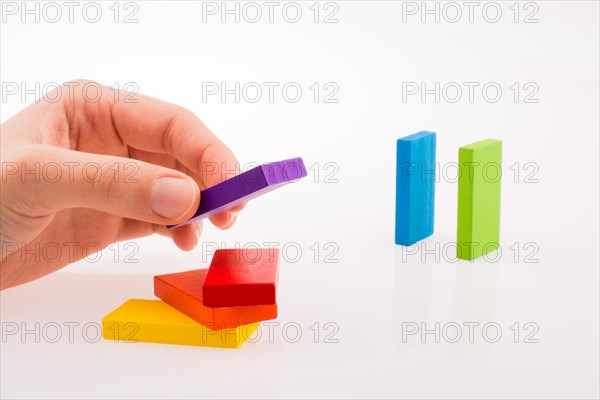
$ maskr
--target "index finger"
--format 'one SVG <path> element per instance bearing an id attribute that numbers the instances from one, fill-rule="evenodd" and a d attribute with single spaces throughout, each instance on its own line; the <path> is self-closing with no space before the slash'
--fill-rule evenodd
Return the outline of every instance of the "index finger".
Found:
<path id="1" fill-rule="evenodd" d="M 112 104 L 111 115 L 115 129 L 124 142 L 131 146 L 141 150 L 159 153 L 169 154 L 192 171 L 199 177 L 205 188 L 210 187 L 238 173 L 239 167 L 237 160 L 232 151 L 216 136 L 211 132 L 197 116 L 190 111 L 182 107 L 143 95 L 135 94 L 130 102 L 116 102 Z"/>
<path id="2" fill-rule="evenodd" d="M 113 103 L 111 107 L 111 116 L 115 130 L 125 143 L 135 148 L 145 151 L 168 154 L 185 166 L 198 177 L 201 190 L 213 186 L 234 175 L 239 174 L 239 165 L 233 152 L 215 135 L 204 124 L 195 114 L 185 108 L 147 96 L 135 94 L 131 102 Z M 229 228 L 235 221 L 235 213 L 244 208 L 245 203 L 230 210 L 225 211 L 210 218 L 211 222 L 216 226 L 222 229 Z"/>

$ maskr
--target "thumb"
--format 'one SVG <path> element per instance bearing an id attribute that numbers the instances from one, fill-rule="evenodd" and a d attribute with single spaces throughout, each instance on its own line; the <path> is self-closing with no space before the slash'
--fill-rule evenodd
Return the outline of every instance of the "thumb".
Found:
<path id="1" fill-rule="evenodd" d="M 6 189 L 17 191 L 33 215 L 59 211 L 63 209 L 78 207 L 89 208 L 126 218 L 167 225 L 180 223 L 190 218 L 198 207 L 200 195 L 199 188 L 193 179 L 179 171 L 128 158 L 80 152 L 46 145 L 32 145 L 20 156 L 16 166 L 16 170 L 8 180 L 14 183 Z"/>

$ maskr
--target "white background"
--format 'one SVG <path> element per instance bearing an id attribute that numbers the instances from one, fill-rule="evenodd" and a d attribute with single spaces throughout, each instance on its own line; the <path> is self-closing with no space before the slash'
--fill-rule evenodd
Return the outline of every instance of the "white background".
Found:
<path id="1" fill-rule="evenodd" d="M 456 15 L 449 7 L 436 24 L 435 16 L 403 15 L 403 2 L 337 2 L 336 23 L 322 23 L 323 16 L 336 9 L 321 3 L 318 23 L 313 22 L 312 2 L 300 3 L 302 18 L 295 24 L 283 19 L 281 2 L 269 24 L 266 5 L 259 23 L 204 15 L 202 2 L 137 1 L 136 23 L 123 23 L 124 16 L 136 8 L 120 4 L 117 24 L 110 2 L 100 4 L 103 14 L 96 24 L 84 20 L 81 3 L 69 24 L 66 6 L 58 23 L 6 15 L 1 30 L 2 122 L 36 99 L 35 94 L 6 96 L 6 82 L 31 88 L 78 78 L 90 78 L 109 85 L 133 83 L 143 93 L 185 106 L 194 112 L 233 149 L 241 163 L 273 161 L 302 155 L 309 169 L 309 177 L 252 202 L 229 232 L 206 226 L 202 241 L 227 245 L 278 242 L 289 250 L 281 266 L 278 299 L 280 314 L 272 336 L 263 324 L 261 339 L 234 350 L 93 340 L 102 317 L 130 297 L 153 298 L 152 275 L 209 266 L 205 247 L 184 254 L 165 238 L 153 237 L 111 247 L 92 260 L 78 262 L 47 278 L 1 293 L 3 335 L 10 326 L 39 331 L 39 344 L 34 334 L 4 336 L 1 345 L 1 394 L 2 398 L 163 397 L 346 397 L 599 398 L 598 152 L 599 124 L 598 2 L 543 1 L 519 6 L 519 22 L 515 23 L 512 2 L 498 2 L 503 14 L 497 24 L 485 21 L 480 3 L 470 24 L 466 5 L 458 22 L 447 22 Z M 457 187 L 449 171 L 436 187 L 435 234 L 422 244 L 438 253 L 410 255 L 394 243 L 395 139 L 424 129 L 437 131 L 438 160 L 443 168 L 457 161 L 458 146 L 487 138 L 500 138 L 504 142 L 501 253 L 498 260 L 454 261 L 450 244 L 455 240 Z M 272 104 L 265 93 L 258 103 L 213 96 L 203 101 L 203 82 L 241 82 L 297 82 L 304 91 L 298 103 L 287 102 L 277 90 Z M 466 89 L 458 102 L 411 96 L 403 102 L 403 82 L 449 83 L 479 82 L 471 103 Z M 335 103 L 314 102 L 311 84 L 333 82 L 339 87 Z M 496 104 L 482 97 L 481 86 L 495 81 L 504 91 Z M 439 344 L 433 334 L 404 336 L 402 331 L 413 324 L 432 330 L 439 322 Z M 537 84 L 536 103 L 524 103 L 524 84 Z M 486 322 L 502 328 L 501 337 L 493 344 L 494 329 L 481 333 Z M 470 344 L 465 322 L 476 322 L 474 342 Z M 56 334 L 52 322 L 63 328 L 56 344 L 46 339 Z M 452 344 L 455 324 L 462 327 L 462 339 Z M 517 103 L 510 87 L 516 81 L 522 89 Z M 523 17 L 536 10 L 537 23 L 523 23 Z M 77 322 L 71 344 L 67 324 Z M 303 332 L 295 344 L 296 326 Z"/>

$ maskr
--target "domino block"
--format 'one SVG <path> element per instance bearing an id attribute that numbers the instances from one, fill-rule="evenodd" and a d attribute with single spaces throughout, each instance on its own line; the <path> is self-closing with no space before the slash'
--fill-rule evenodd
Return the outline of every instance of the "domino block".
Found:
<path id="1" fill-rule="evenodd" d="M 209 269 L 200 269 L 170 274 L 154 276 L 154 292 L 156 296 L 179 311 L 200 323 L 213 330 L 230 329 L 243 325 L 277 318 L 277 304 L 249 306 L 227 307 L 208 307 L 203 304 L 203 292 L 202 287 Z"/>
<path id="2" fill-rule="evenodd" d="M 500 211 L 502 142 L 494 139 L 488 139 L 470 145 L 461 147 L 459 151 L 458 213 L 457 230 L 457 258 L 468 260 L 473 260 L 499 247 L 500 225 Z"/>
<path id="3" fill-rule="evenodd" d="M 301 158 L 294 158 L 286 160 L 261 165 L 206 189 L 201 191 L 199 207 L 194 215 L 188 220 L 180 224 L 168 226 L 168 229 L 188 224 L 196 220 L 207 218 L 264 194 L 307 175 L 306 169 Z"/>
<path id="4" fill-rule="evenodd" d="M 433 234 L 434 228 L 435 165 L 436 159 L 436 136 L 435 132 L 421 131 L 421 132 L 398 139 L 397 144 L 396 198 L 395 244 L 409 246 Z"/>
<path id="5" fill-rule="evenodd" d="M 190 345 L 226 348 L 237 348 L 247 340 L 257 328 L 259 323 L 244 325 L 235 328 L 215 331 L 208 328 L 185 315 L 160 300 L 152 300 L 130 299 L 103 318 L 102 323 L 103 337 L 108 340 Z"/>
<path id="6" fill-rule="evenodd" d="M 203 285 L 203 303 L 210 307 L 221 307 L 267 305 L 276 303 L 276 289 L 278 277 L 279 255 L 279 249 L 222 249 L 215 252 Z"/>

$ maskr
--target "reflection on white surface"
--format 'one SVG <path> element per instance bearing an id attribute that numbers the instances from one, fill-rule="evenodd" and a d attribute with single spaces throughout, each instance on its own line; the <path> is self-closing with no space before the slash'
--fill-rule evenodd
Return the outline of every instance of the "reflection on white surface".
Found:
<path id="1" fill-rule="evenodd" d="M 430 321 L 432 302 L 433 278 L 434 268 L 432 263 L 423 263 L 412 260 L 406 263 L 406 247 L 394 246 L 394 285 L 393 289 L 394 303 L 393 311 L 394 331 L 394 343 L 397 348 L 410 346 L 415 340 L 408 340 L 407 336 L 416 329 L 420 329 L 421 323 Z M 415 332 L 416 337 L 420 336 L 420 332 Z"/>
<path id="2" fill-rule="evenodd" d="M 486 326 L 485 336 L 490 329 L 489 339 L 494 339 L 491 332 L 495 326 L 485 324 L 494 324 L 497 277 L 497 265 L 483 262 L 479 259 L 472 262 L 461 260 L 460 264 L 455 267 L 455 298 L 452 322 L 456 323 L 456 330 L 460 329 L 456 335 L 452 332 L 447 339 L 452 341 L 457 340 L 455 344 L 449 346 L 451 360 L 464 363 L 474 362 L 488 356 L 493 344 L 481 339 L 483 326 Z M 459 339 L 455 339 L 458 335 Z"/>

